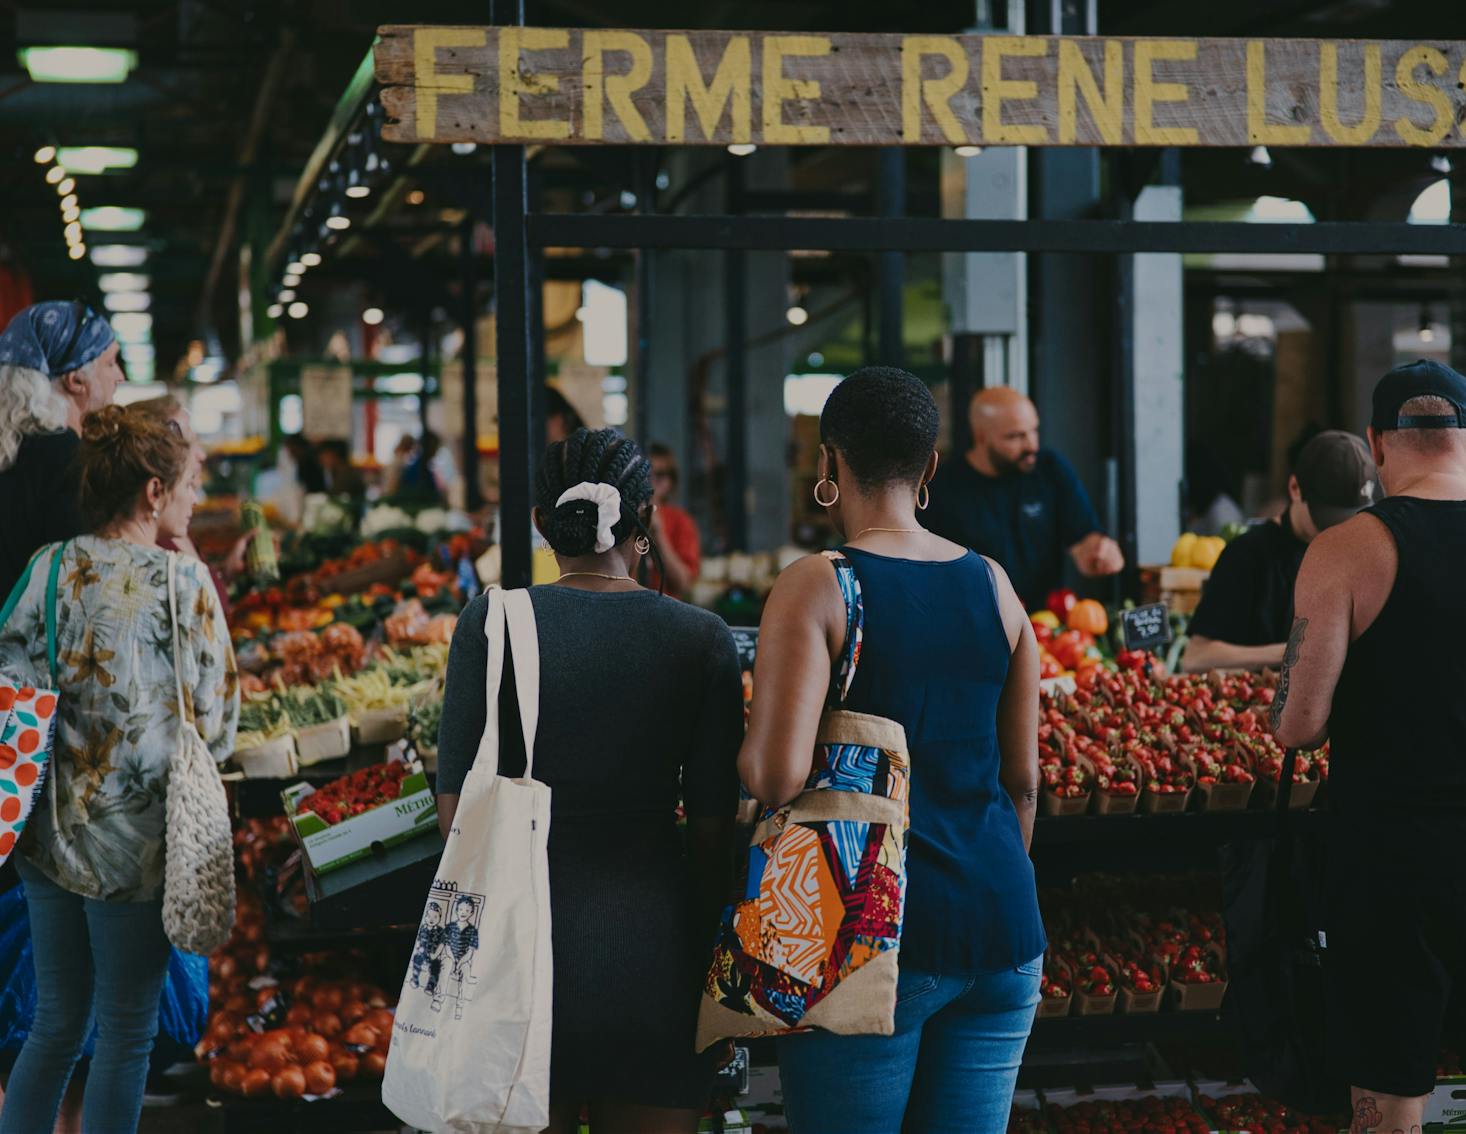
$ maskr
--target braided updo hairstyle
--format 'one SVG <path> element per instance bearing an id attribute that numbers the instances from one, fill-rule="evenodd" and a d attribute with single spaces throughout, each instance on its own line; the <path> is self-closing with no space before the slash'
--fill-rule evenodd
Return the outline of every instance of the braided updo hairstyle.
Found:
<path id="1" fill-rule="evenodd" d="M 188 466 L 190 447 L 176 427 L 141 405 L 107 406 L 86 416 L 82 424 L 82 443 L 78 454 L 79 492 L 84 519 L 92 531 L 132 514 L 148 482 L 156 476 L 168 491 L 177 486 Z"/>
<path id="2" fill-rule="evenodd" d="M 621 497 L 621 518 L 611 531 L 618 545 L 637 535 L 647 538 L 660 575 L 664 575 L 659 550 L 642 521 L 641 513 L 652 501 L 651 465 L 637 444 L 615 429 L 578 429 L 566 439 L 549 445 L 536 477 L 536 504 L 543 518 L 545 535 L 556 554 L 567 558 L 582 557 L 595 552 L 599 511 L 593 502 L 582 500 L 557 503 L 565 491 L 583 482 L 611 484 Z"/>

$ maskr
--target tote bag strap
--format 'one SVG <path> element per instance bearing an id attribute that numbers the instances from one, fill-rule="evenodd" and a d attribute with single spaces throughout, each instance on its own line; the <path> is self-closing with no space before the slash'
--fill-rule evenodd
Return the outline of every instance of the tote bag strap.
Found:
<path id="1" fill-rule="evenodd" d="M 532 778 L 535 738 L 537 731 L 539 695 L 539 650 L 532 606 L 526 590 L 508 591 L 495 587 L 490 589 L 485 627 L 488 649 L 485 726 L 474 765 L 497 769 L 500 745 L 500 722 L 498 708 L 505 662 L 506 642 L 511 647 L 518 703 L 526 754 L 525 778 Z"/>
<path id="2" fill-rule="evenodd" d="M 45 549 L 37 549 L 28 561 L 21 575 L 18 579 L 0 611 L 0 631 L 5 627 L 29 584 L 36 561 L 40 558 Z"/>
<path id="3" fill-rule="evenodd" d="M 176 589 L 178 552 L 168 551 L 168 598 L 175 676 L 175 682 L 180 728 L 180 736 L 189 723 L 185 716 L 185 706 L 182 682 L 182 660 Z"/>
<path id="4" fill-rule="evenodd" d="M 48 573 L 44 612 L 49 672 L 53 688 L 59 690 L 57 656 L 57 600 L 59 585 L 59 573 L 69 540 L 57 545 L 51 559 Z M 31 558 L 0 611 L 0 631 L 5 627 L 29 584 L 35 564 L 45 549 L 38 550 Z"/>
<path id="5" fill-rule="evenodd" d="M 840 657 L 833 668 L 829 699 L 829 708 L 839 708 L 846 700 L 856 675 L 863 639 L 864 617 L 863 595 L 858 576 L 851 561 L 839 551 L 828 551 L 823 554 L 833 565 L 846 610 L 846 629 L 845 644 Z"/>

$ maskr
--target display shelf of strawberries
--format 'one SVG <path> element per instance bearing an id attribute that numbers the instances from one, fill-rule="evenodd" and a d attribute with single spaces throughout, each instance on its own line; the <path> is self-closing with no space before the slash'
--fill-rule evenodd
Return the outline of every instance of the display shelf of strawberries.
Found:
<path id="1" fill-rule="evenodd" d="M 1144 1015 L 1162 1011 L 1216 1011 L 1226 987 L 1225 928 L 1216 909 L 1187 908 L 1184 902 L 1207 898 L 1207 884 L 1190 878 L 1152 879 L 1143 884 L 1100 875 L 1077 879 L 1071 891 L 1044 891 L 1042 902 L 1051 940 L 1041 979 L 1039 1018 L 1105 1015 Z"/>
<path id="2" fill-rule="evenodd" d="M 1209 1134 L 1212 1128 L 1204 1115 L 1183 1095 L 1170 1096 L 1149 1095 L 1136 1098 L 1086 1100 L 1065 1106 L 1049 1105 L 1045 1107 L 1045 1114 L 1055 1134 Z"/>
<path id="3" fill-rule="evenodd" d="M 1075 691 L 1044 693 L 1037 741 L 1042 781 L 1041 810 L 1046 815 L 1177 813 L 1187 810 L 1237 810 L 1274 801 L 1284 753 L 1269 734 L 1262 714 L 1274 695 L 1273 678 L 1222 674 L 1156 677 L 1142 668 L 1107 669 L 1092 666 L 1080 672 Z M 1300 753 L 1293 806 L 1306 807 L 1316 798 L 1309 790 L 1327 780 L 1327 746 L 1317 752 Z M 1258 781 L 1272 791 L 1253 792 Z"/>
<path id="4" fill-rule="evenodd" d="M 1240 1093 L 1217 1098 L 1202 1094 L 1198 1103 L 1222 1134 L 1284 1134 L 1295 1131 L 1310 1134 L 1336 1134 L 1350 1125 L 1347 1114 L 1328 1117 L 1304 1114 L 1274 1099 L 1255 1093 Z"/>

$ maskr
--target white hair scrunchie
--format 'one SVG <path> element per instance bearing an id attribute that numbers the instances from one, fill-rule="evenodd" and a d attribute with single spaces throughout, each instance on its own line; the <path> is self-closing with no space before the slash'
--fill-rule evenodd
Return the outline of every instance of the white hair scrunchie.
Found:
<path id="1" fill-rule="evenodd" d="M 583 482 L 566 490 L 555 503 L 557 507 L 573 501 L 584 500 L 597 504 L 598 514 L 595 550 L 599 555 L 610 550 L 617 544 L 612 530 L 621 521 L 622 503 L 619 491 L 612 485 L 604 483 Z"/>

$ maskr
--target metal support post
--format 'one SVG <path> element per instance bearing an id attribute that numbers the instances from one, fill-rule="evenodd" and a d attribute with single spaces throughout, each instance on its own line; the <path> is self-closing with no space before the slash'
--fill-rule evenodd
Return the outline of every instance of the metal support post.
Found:
<path id="1" fill-rule="evenodd" d="M 747 320 L 747 272 L 746 253 L 741 249 L 730 249 L 724 254 L 725 368 L 727 392 L 725 486 L 726 536 L 729 550 L 745 550 L 747 541 L 747 369 L 746 358 Z M 728 212 L 736 215 L 742 208 L 743 174 L 741 161 L 730 162 L 727 178 Z"/>
<path id="2" fill-rule="evenodd" d="M 532 577 L 530 523 L 533 450 L 531 411 L 531 338 L 529 308 L 528 252 L 525 234 L 526 198 L 526 160 L 523 146 L 496 145 L 493 156 L 493 184 L 495 251 L 495 283 L 500 479 L 500 533 L 503 584 L 509 588 L 529 586 Z"/>
<path id="3" fill-rule="evenodd" d="M 878 254 L 879 322 L 879 355 L 882 365 L 905 366 L 903 311 L 904 285 L 904 252 L 888 249 Z M 880 215 L 884 218 L 898 218 L 904 215 L 906 208 L 906 154 L 901 147 L 888 147 L 880 151 L 880 169 L 878 197 Z"/>
<path id="4" fill-rule="evenodd" d="M 655 255 L 648 250 L 639 248 L 636 253 L 634 272 L 634 287 L 635 291 L 633 381 L 630 392 L 634 413 L 632 424 L 636 437 L 644 446 L 652 439 L 650 426 L 652 314 L 655 290 Z M 647 216 L 656 213 L 656 190 L 655 171 L 657 156 L 655 150 L 642 154 L 639 150 L 637 156 L 635 188 L 639 211 Z"/>
<path id="5" fill-rule="evenodd" d="M 465 508 L 471 512 L 476 511 L 482 504 L 479 469 L 477 385 L 478 342 L 477 337 L 477 266 L 473 246 L 473 216 L 471 212 L 463 221 L 460 229 L 462 272 L 462 321 L 463 339 L 460 353 L 463 390 L 463 436 L 461 457 L 465 482 Z"/>

